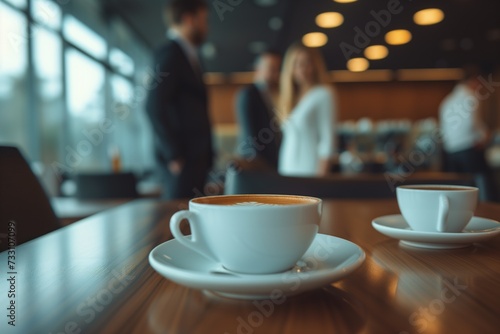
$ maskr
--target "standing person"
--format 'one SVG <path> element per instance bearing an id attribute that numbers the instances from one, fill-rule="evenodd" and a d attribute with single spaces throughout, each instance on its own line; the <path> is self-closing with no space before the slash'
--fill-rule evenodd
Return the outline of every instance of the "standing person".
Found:
<path id="1" fill-rule="evenodd" d="M 456 85 L 452 92 L 441 103 L 439 115 L 445 162 L 445 170 L 449 172 L 466 173 L 473 174 L 475 183 L 479 190 L 480 200 L 498 201 L 498 194 L 491 169 L 486 160 L 485 153 L 490 137 L 487 127 L 483 121 L 480 109 L 480 99 L 486 98 L 485 94 L 486 89 L 480 79 L 479 71 L 466 71 L 464 79 Z"/>
<path id="2" fill-rule="evenodd" d="M 167 17 L 171 27 L 169 31 L 169 41 L 155 53 L 154 70 L 159 73 L 169 73 L 166 77 L 156 78 L 148 97 L 147 110 L 154 131 L 156 156 L 161 175 L 165 182 L 163 197 L 168 199 L 193 197 L 195 193 L 203 190 L 208 173 L 211 168 L 213 160 L 213 151 L 211 137 L 211 127 L 207 107 L 207 97 L 206 88 L 203 82 L 202 71 L 197 49 L 205 40 L 208 30 L 208 7 L 204 0 L 172 0 L 167 7 Z"/>
<path id="3" fill-rule="evenodd" d="M 281 57 L 277 52 L 271 51 L 267 51 L 258 56 L 255 65 L 255 76 L 254 83 L 246 87 L 239 92 L 237 99 L 237 117 L 240 129 L 240 135 L 238 139 L 238 154 L 249 160 L 263 162 L 272 169 L 277 170 L 279 149 L 281 137 L 281 133 L 274 110 L 272 95 L 278 90 L 281 61 Z"/>
<path id="4" fill-rule="evenodd" d="M 453 90 L 443 101 L 440 106 L 439 118 L 445 156 L 446 170 L 450 172 L 475 173 L 485 173 L 489 170 L 485 157 L 485 150 L 488 139 L 488 133 L 485 125 L 481 118 L 479 107 L 480 102 L 478 98 L 481 92 L 481 84 L 477 73 L 467 73 L 465 78 L 457 84 Z"/>
<path id="5" fill-rule="evenodd" d="M 283 139 L 279 159 L 279 172 L 284 175 L 297 176 L 324 176 L 330 171 L 331 161 L 335 154 L 336 139 L 335 134 L 336 115 L 337 111 L 335 94 L 332 88 L 326 84 L 326 68 L 319 50 L 306 47 L 301 44 L 294 44 L 286 51 L 280 85 L 281 111 L 284 115 L 283 126 Z"/>

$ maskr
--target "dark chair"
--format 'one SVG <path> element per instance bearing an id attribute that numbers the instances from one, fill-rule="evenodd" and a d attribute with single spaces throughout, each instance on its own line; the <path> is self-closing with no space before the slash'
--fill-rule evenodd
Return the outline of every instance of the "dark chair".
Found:
<path id="1" fill-rule="evenodd" d="M 400 179 L 391 183 L 386 179 L 386 175 L 354 175 L 350 176 L 337 174 L 333 174 L 326 177 L 317 178 L 309 177 L 289 177 L 280 175 L 275 172 L 263 170 L 249 169 L 235 163 L 228 168 L 225 185 L 225 194 L 290 194 L 312 196 L 327 199 L 379 199 L 396 197 L 395 187 L 402 184 L 435 184 L 458 185 L 473 185 L 473 179 L 467 175 L 435 173 L 418 173 L 405 179 Z"/>
<path id="2" fill-rule="evenodd" d="M 129 172 L 125 173 L 79 173 L 74 176 L 74 180 L 76 184 L 76 192 L 75 197 L 79 199 L 107 199 L 130 198 L 138 198 L 138 193 L 136 188 L 137 182 L 136 176 L 132 173 Z"/>
<path id="3" fill-rule="evenodd" d="M 18 149 L 13 147 L 0 146 L 0 251 L 5 251 L 8 247 L 6 235 L 9 222 L 14 222 L 16 230 L 15 240 L 17 244 L 21 244 L 62 227 L 51 206 L 50 201 L 40 183 L 32 171 L 28 163 Z"/>
<path id="4" fill-rule="evenodd" d="M 382 198 L 393 198 L 394 194 L 387 185 L 377 180 L 347 180 L 334 176 L 318 178 L 282 176 L 275 172 L 229 169 L 226 175 L 225 190 L 225 194 L 285 194 L 311 196 L 323 198 L 353 199 Z"/>

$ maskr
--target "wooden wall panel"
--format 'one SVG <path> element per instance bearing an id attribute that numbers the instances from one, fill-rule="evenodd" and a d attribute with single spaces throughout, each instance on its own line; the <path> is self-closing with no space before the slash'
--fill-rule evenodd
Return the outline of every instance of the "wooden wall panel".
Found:
<path id="1" fill-rule="evenodd" d="M 211 85 L 208 87 L 210 107 L 211 119 L 213 123 L 217 125 L 224 124 L 235 124 L 236 122 L 235 108 L 236 98 L 237 92 L 245 85 L 228 84 L 224 85 Z"/>
<path id="2" fill-rule="evenodd" d="M 339 102 L 339 120 L 356 120 L 366 116 L 374 120 L 387 119 L 400 119 L 407 118 L 411 120 L 416 120 L 431 117 L 437 117 L 439 105 L 444 97 L 452 90 L 454 83 L 449 81 L 411 82 L 401 82 L 396 81 L 392 82 L 341 83 L 336 84 Z M 213 123 L 217 125 L 236 123 L 235 112 L 235 97 L 242 85 L 229 84 L 209 85 L 211 115 Z"/>
<path id="3" fill-rule="evenodd" d="M 453 83 L 449 82 L 379 82 L 375 83 L 340 83 L 336 85 L 338 94 L 339 104 L 339 119 L 343 120 L 352 119 L 356 120 L 363 117 L 368 117 L 375 120 L 386 119 L 400 119 L 407 118 L 411 120 L 416 120 L 431 117 L 437 117 L 440 103 L 443 99 L 453 88 Z"/>

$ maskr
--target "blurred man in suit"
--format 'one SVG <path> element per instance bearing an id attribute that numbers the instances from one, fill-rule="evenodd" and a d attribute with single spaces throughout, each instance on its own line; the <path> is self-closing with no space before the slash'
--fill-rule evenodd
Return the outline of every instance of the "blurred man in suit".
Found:
<path id="1" fill-rule="evenodd" d="M 171 0 L 167 6 L 167 19 L 170 24 L 170 29 L 168 33 L 169 41 L 156 52 L 154 62 L 155 73 L 169 73 L 161 78 L 153 78 L 154 82 L 151 87 L 147 103 L 147 112 L 154 130 L 156 156 L 165 185 L 163 197 L 167 199 L 194 197 L 195 193 L 203 192 L 204 185 L 213 160 L 213 152 L 211 136 L 211 126 L 207 109 L 207 99 L 206 88 L 203 82 L 202 69 L 198 55 L 198 48 L 205 40 L 208 30 L 208 8 L 206 2 L 202 0 Z"/>
<path id="2" fill-rule="evenodd" d="M 279 148 L 281 137 L 281 133 L 279 127 L 279 123 L 275 114 L 274 109 L 272 94 L 278 90 L 279 79 L 280 75 L 281 57 L 277 52 L 272 51 L 268 51 L 261 54 L 257 59 L 255 65 L 255 78 L 254 83 L 243 89 L 238 94 L 236 107 L 237 111 L 237 117 L 240 129 L 240 135 L 238 141 L 238 154 L 248 161 L 259 163 L 263 163 L 267 166 L 277 170 Z"/>

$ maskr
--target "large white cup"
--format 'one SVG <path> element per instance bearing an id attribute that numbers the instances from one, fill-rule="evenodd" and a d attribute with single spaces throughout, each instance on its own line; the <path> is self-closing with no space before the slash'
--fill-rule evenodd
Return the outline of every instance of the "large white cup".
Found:
<path id="1" fill-rule="evenodd" d="M 319 228 L 322 203 L 320 199 L 311 197 L 282 195 L 230 195 L 202 197 L 193 199 L 189 202 L 189 210 L 179 211 L 172 216 L 170 223 L 171 232 L 178 242 L 189 248 L 222 265 L 228 270 L 241 273 L 254 274 L 262 274 L 282 272 L 293 267 L 310 246 L 316 235 Z M 183 235 L 180 229 L 180 224 L 183 219 L 188 219 L 192 233 L 190 237 Z"/>
<path id="2" fill-rule="evenodd" d="M 478 189 L 474 187 L 445 185 L 406 185 L 397 187 L 397 199 L 400 210 L 404 218 L 413 230 L 419 231 L 436 232 L 461 232 L 473 216 L 477 204 L 478 196 Z"/>

